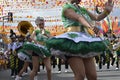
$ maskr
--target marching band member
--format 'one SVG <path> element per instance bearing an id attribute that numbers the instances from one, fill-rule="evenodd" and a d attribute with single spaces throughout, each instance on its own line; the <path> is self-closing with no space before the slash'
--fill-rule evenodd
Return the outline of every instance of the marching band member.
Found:
<path id="1" fill-rule="evenodd" d="M 16 40 L 17 36 L 16 35 L 11 28 L 10 33 L 10 37 L 11 41 L 8 45 L 8 51 L 7 49 L 6 54 L 10 55 L 10 65 L 11 73 L 11 77 L 15 78 L 14 77 L 17 75 L 18 71 L 17 73 L 18 65 L 18 59 L 16 55 L 16 51 L 15 50 L 16 48 L 15 43 L 16 45 Z"/>

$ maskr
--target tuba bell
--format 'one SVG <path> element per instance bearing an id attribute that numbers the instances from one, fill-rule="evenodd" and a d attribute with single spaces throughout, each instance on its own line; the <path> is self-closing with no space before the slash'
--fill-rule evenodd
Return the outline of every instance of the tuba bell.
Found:
<path id="1" fill-rule="evenodd" d="M 32 33 L 34 29 L 33 25 L 29 22 L 27 21 L 23 21 L 19 22 L 19 23 L 17 27 L 19 32 L 22 36 L 26 36 L 28 33 L 31 34 L 32 34 Z"/>

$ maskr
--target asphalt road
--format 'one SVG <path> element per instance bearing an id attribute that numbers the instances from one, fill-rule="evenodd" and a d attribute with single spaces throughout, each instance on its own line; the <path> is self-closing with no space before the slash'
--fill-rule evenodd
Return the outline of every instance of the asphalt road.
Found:
<path id="1" fill-rule="evenodd" d="M 102 70 L 99 70 L 98 67 L 96 67 L 98 76 L 98 80 L 120 80 L 120 70 L 116 70 L 115 67 L 114 65 L 114 67 L 110 67 L 109 71 L 107 68 L 106 70 L 106 66 L 104 66 Z M 57 73 L 58 68 L 57 70 L 57 68 L 53 69 L 52 70 L 52 80 L 74 80 L 73 76 L 74 78 L 74 76 L 70 68 L 69 67 L 69 72 L 65 73 L 67 72 L 63 72 L 65 71 L 64 66 L 62 66 L 62 70 L 61 73 Z M 14 80 L 14 78 L 11 78 L 10 74 L 10 70 L 9 69 L 7 70 L 1 70 L 0 73 L 0 80 Z M 41 71 L 38 75 L 38 80 L 47 80 L 46 71 L 42 69 L 41 70 Z M 29 74 L 25 75 L 22 77 L 22 80 L 29 80 Z M 30 72 L 29 70 L 28 74 Z M 86 78 L 85 80 L 87 80 Z"/>

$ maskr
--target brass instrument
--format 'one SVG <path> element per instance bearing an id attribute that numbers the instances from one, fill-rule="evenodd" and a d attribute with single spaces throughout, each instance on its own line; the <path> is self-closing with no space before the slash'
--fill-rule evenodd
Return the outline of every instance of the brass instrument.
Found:
<path id="1" fill-rule="evenodd" d="M 113 44 L 113 50 L 118 50 L 120 47 L 120 42 L 116 42 L 118 43 Z"/>
<path id="2" fill-rule="evenodd" d="M 116 37 L 113 42 L 112 48 L 114 48 L 112 49 L 116 51 L 120 50 L 120 41 L 119 37 Z"/>
<path id="3" fill-rule="evenodd" d="M 119 36 L 118 38 L 114 32 L 111 31 L 113 30 L 109 30 L 106 34 L 107 39 L 110 43 L 111 47 L 114 51 L 118 51 L 120 48 L 120 43 Z"/>
<path id="4" fill-rule="evenodd" d="M 19 32 L 22 36 L 27 36 L 28 34 L 32 34 L 32 33 L 34 29 L 33 25 L 29 22 L 27 21 L 23 21 L 19 22 L 19 23 L 17 27 Z"/>

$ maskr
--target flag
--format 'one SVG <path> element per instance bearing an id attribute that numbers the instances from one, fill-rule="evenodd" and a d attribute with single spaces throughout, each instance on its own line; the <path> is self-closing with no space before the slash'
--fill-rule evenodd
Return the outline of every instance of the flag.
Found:
<path id="1" fill-rule="evenodd" d="M 105 33 L 107 32 L 109 28 L 106 20 L 103 20 L 102 24 L 101 25 L 102 28 Z"/>
<path id="2" fill-rule="evenodd" d="M 117 17 L 114 18 L 116 19 L 112 21 L 112 29 L 113 31 L 117 31 L 119 29 L 118 25 L 118 21 Z"/>

